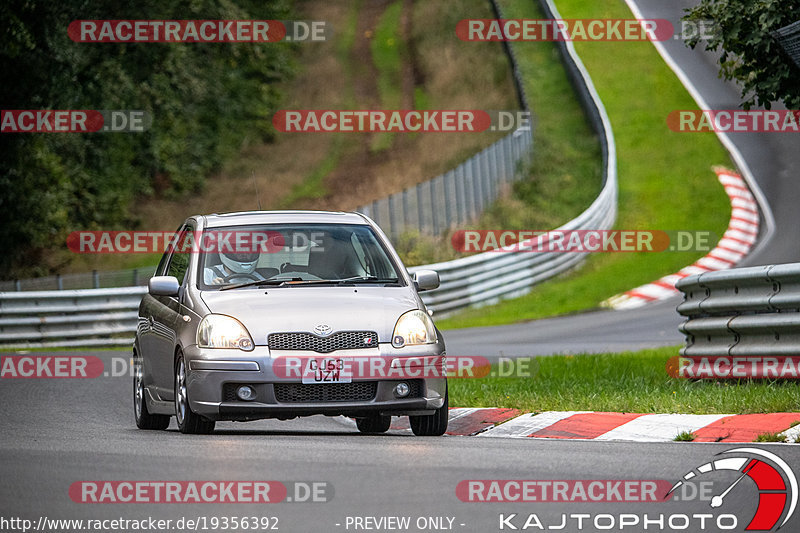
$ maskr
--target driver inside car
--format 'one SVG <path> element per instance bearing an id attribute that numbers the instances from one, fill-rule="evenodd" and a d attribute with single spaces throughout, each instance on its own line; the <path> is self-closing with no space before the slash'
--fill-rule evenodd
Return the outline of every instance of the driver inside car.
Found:
<path id="1" fill-rule="evenodd" d="M 255 270 L 260 256 L 260 252 L 234 253 L 225 253 L 219 252 L 219 256 L 221 263 L 204 268 L 204 281 L 206 285 L 219 285 L 233 283 L 240 283 L 267 279 Z"/>

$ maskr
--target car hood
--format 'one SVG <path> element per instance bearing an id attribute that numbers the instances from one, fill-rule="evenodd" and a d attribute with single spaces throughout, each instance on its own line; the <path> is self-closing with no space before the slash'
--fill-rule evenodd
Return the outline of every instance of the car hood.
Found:
<path id="1" fill-rule="evenodd" d="M 212 313 L 224 314 L 237 318 L 249 331 L 256 345 L 266 345 L 267 335 L 276 332 L 313 332 L 315 326 L 322 324 L 330 326 L 333 331 L 352 330 L 366 330 L 378 332 L 379 342 L 390 342 L 396 321 L 405 312 L 420 307 L 410 287 L 338 287 L 296 286 L 262 289 L 237 289 L 226 291 L 203 291 L 201 297 Z"/>

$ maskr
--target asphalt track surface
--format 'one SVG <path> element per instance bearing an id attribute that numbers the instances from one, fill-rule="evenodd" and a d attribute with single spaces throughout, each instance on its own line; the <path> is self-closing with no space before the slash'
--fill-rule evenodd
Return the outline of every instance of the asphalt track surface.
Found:
<path id="1" fill-rule="evenodd" d="M 0 530 L 21 531 L 1 521 L 10 518 L 126 518 L 278 517 L 279 531 L 356 531 L 347 525 L 347 517 L 410 516 L 413 532 L 443 529 L 414 527 L 417 517 L 452 517 L 454 531 L 499 532 L 499 514 L 520 513 L 513 522 L 519 528 L 528 513 L 536 513 L 544 524 L 559 525 L 562 513 L 610 513 L 687 514 L 712 512 L 707 501 L 658 503 L 469 503 L 459 501 L 454 490 L 459 481 L 470 479 L 660 479 L 675 482 L 686 472 L 736 445 L 675 443 L 655 444 L 526 439 L 485 439 L 473 437 L 418 438 L 394 432 L 381 436 L 364 436 L 331 418 L 319 417 L 285 422 L 221 423 L 211 436 L 183 436 L 172 425 L 166 432 L 137 431 L 133 422 L 130 375 L 80 380 L 65 379 L 1 380 L 0 402 L 3 406 L 0 438 Z M 598 312 L 486 330 L 452 331 L 445 333 L 450 355 L 526 355 L 631 349 L 681 343 L 673 301 L 633 312 Z M 321 481 L 332 484 L 333 497 L 328 503 L 226 504 L 82 504 L 71 501 L 68 487 L 80 480 L 196 480 Z M 759 134 L 733 136 L 770 204 L 776 220 L 776 233 L 747 263 L 758 264 L 798 260 L 796 190 L 791 171 L 800 167 L 800 153 L 789 136 Z M 704 52 L 686 50 L 678 41 L 665 44 L 714 107 L 736 108 L 739 90 L 717 79 L 714 59 Z M 738 515 L 740 532 L 756 510 L 756 487 L 748 480 L 728 494 L 720 511 Z M 638 3 L 647 18 L 667 18 L 677 25 L 682 1 L 644 0 Z M 761 449 L 773 450 L 800 473 L 800 454 L 794 446 L 760 445 Z M 712 494 L 718 494 L 736 479 L 717 472 Z M 800 519 L 796 514 L 783 530 L 800 531 Z M 107 361 L 123 352 L 93 352 Z M 578 530 L 572 521 L 564 531 Z M 700 531 L 694 522 L 686 531 Z M 583 531 L 596 531 L 590 523 Z"/>
<path id="2" fill-rule="evenodd" d="M 499 513 L 537 513 L 544 523 L 560 524 L 560 513 L 710 513 L 709 501 L 654 503 L 464 503 L 455 496 L 458 482 L 471 479 L 609 479 L 664 480 L 672 484 L 692 468 L 714 459 L 715 454 L 736 446 L 716 444 L 693 445 L 684 443 L 648 444 L 527 439 L 497 439 L 473 437 L 443 437 L 421 438 L 403 434 L 364 436 L 331 418 L 319 417 L 283 422 L 220 423 L 212 436 L 193 436 L 178 434 L 174 424 L 166 431 L 139 431 L 133 423 L 130 375 L 89 379 L 4 379 L 0 391 L 4 414 L 0 436 L 0 517 L 19 517 L 37 522 L 41 516 L 53 519 L 141 519 L 150 516 L 166 519 L 235 516 L 279 517 L 279 531 L 355 531 L 345 526 L 348 517 L 380 516 L 453 517 L 453 531 L 486 532 L 499 531 Z M 225 504 L 94 504 L 73 502 L 68 489 L 75 482 L 101 480 L 171 481 L 176 480 L 234 480 L 327 482 L 333 487 L 331 500 L 325 503 Z M 726 498 L 723 511 L 736 513 L 744 522 L 756 511 L 755 485 L 748 481 Z M 731 475 L 716 475 L 715 495 L 736 479 Z M 109 369 L 111 358 L 126 357 L 125 352 L 91 352 L 103 359 Z M 787 446 L 774 445 L 770 448 L 788 460 Z M 413 527 L 409 531 L 435 531 Z"/>

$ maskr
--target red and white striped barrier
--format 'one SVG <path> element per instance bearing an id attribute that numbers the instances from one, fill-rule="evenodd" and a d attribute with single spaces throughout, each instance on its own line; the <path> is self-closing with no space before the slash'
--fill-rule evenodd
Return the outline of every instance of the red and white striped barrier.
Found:
<path id="1" fill-rule="evenodd" d="M 714 169 L 731 202 L 732 212 L 728 227 L 715 248 L 699 260 L 675 273 L 608 299 L 601 305 L 615 309 L 627 309 L 639 307 L 651 302 L 666 299 L 680 292 L 675 287 L 677 281 L 690 275 L 717 270 L 722 270 L 734 267 L 747 255 L 757 239 L 759 230 L 759 216 L 758 205 L 742 177 L 733 171 L 718 167 Z"/>

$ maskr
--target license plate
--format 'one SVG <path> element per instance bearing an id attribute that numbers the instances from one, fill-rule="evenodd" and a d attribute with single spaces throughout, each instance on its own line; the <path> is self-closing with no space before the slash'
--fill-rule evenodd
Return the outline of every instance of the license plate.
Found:
<path id="1" fill-rule="evenodd" d="M 348 383 L 352 382 L 352 370 L 350 367 L 349 360 L 340 358 L 312 358 L 307 361 L 302 376 L 302 384 L 308 384 L 339 383 Z"/>

